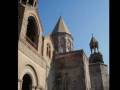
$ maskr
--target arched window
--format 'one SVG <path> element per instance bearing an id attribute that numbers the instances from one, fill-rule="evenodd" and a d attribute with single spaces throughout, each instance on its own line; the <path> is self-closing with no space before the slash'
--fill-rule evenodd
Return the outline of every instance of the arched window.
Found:
<path id="1" fill-rule="evenodd" d="M 47 44 L 47 52 L 46 53 L 49 58 L 51 58 L 51 49 L 50 44 Z"/>
<path id="2" fill-rule="evenodd" d="M 32 81 L 31 77 L 27 74 L 25 74 L 23 78 L 22 89 L 23 90 L 32 90 Z"/>
<path id="3" fill-rule="evenodd" d="M 28 23 L 27 27 L 26 38 L 29 43 L 34 47 L 37 49 L 38 47 L 38 42 L 39 36 L 38 31 L 37 24 L 33 16 L 30 16 L 28 19 Z"/>
<path id="4" fill-rule="evenodd" d="M 47 49 L 46 54 L 48 57 L 49 45 L 50 44 L 47 44 Z"/>
<path id="5" fill-rule="evenodd" d="M 48 54 L 50 59 L 51 57 L 51 47 L 49 45 L 49 53 Z"/>
<path id="6" fill-rule="evenodd" d="M 25 4 L 26 4 L 27 0 L 22 0 L 22 3 Z"/>
<path id="7" fill-rule="evenodd" d="M 61 53 L 66 52 L 65 45 L 66 40 L 65 39 L 64 37 L 63 37 L 59 39 L 59 53 Z"/>
<path id="8" fill-rule="evenodd" d="M 28 3 L 28 4 L 33 6 L 33 4 L 34 0 L 29 0 Z"/>
<path id="9" fill-rule="evenodd" d="M 71 51 L 72 47 L 71 42 L 68 38 L 67 43 L 68 52 L 69 51 Z"/>

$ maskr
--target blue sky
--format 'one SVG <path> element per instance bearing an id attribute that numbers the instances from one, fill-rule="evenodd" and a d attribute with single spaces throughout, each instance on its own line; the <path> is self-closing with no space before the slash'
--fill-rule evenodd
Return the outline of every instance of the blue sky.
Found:
<path id="1" fill-rule="evenodd" d="M 44 30 L 44 35 L 47 35 L 52 32 L 53 29 L 58 20 L 59 17 L 62 16 L 65 22 L 68 27 L 70 32 L 71 32 L 74 39 L 74 48 L 75 50 L 80 49 L 84 49 L 84 51 L 87 55 L 88 56 L 90 55 L 90 51 L 89 44 L 92 34 L 93 32 L 93 34 L 99 42 L 99 50 L 103 55 L 103 57 L 105 64 L 109 65 L 109 0 L 39 0 L 39 13 L 40 17 Z"/>

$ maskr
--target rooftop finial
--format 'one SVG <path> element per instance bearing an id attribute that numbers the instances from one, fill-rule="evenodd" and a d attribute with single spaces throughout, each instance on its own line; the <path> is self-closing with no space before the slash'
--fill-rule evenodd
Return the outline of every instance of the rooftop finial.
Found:
<path id="1" fill-rule="evenodd" d="M 93 34 L 92 32 L 92 36 L 93 38 Z"/>

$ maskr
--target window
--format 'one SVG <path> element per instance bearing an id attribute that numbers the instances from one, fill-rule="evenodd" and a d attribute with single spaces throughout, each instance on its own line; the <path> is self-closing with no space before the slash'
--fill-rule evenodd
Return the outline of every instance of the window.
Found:
<path id="1" fill-rule="evenodd" d="M 47 50 L 46 54 L 48 57 L 49 45 L 50 44 L 47 44 Z"/>
<path id="2" fill-rule="evenodd" d="M 47 44 L 47 55 L 50 59 L 51 57 L 51 49 L 50 44 Z"/>
<path id="3" fill-rule="evenodd" d="M 66 52 L 65 45 L 66 42 L 64 37 L 63 37 L 59 39 L 59 53 L 61 53 Z"/>
<path id="4" fill-rule="evenodd" d="M 67 43 L 68 52 L 69 51 L 71 51 L 72 45 L 71 46 L 71 42 L 68 38 Z"/>
<path id="5" fill-rule="evenodd" d="M 37 49 L 38 47 L 38 41 L 39 37 L 37 25 L 35 20 L 33 16 L 30 16 L 28 19 L 28 23 L 27 27 L 26 38 L 29 43 L 34 47 Z"/>

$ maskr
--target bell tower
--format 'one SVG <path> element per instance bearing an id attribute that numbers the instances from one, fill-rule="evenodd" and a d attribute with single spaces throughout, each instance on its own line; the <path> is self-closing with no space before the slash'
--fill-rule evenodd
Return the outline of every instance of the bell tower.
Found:
<path id="1" fill-rule="evenodd" d="M 94 38 L 92 34 L 92 36 L 89 46 L 90 44 L 91 53 L 89 59 L 89 71 L 90 75 L 91 85 L 92 89 L 90 90 L 109 90 L 109 79 L 108 68 L 106 64 L 104 64 L 103 57 L 101 53 L 99 51 L 98 41 L 95 39 L 95 36 Z"/>
<path id="2" fill-rule="evenodd" d="M 54 28 L 54 29 L 51 35 L 52 37 L 53 43 L 55 50 L 56 55 L 58 53 L 62 53 L 69 52 L 73 50 L 73 40 L 72 36 L 67 27 L 62 17 L 60 15 L 60 17 L 55 27 Z"/>
<path id="3" fill-rule="evenodd" d="M 38 1 L 36 0 L 19 0 L 18 3 L 18 38 L 21 31 L 22 24 L 24 15 L 26 9 L 28 8 L 31 9 L 29 8 L 34 9 L 38 8 L 37 7 Z"/>
<path id="4" fill-rule="evenodd" d="M 18 5 L 18 11 L 19 9 L 18 14 L 18 38 L 20 42 L 21 40 L 23 44 L 24 43 L 26 45 L 28 45 L 28 47 L 33 48 L 34 52 L 38 52 L 41 56 L 42 54 L 42 33 L 43 31 L 42 26 L 38 12 L 38 0 L 19 0 Z"/>

